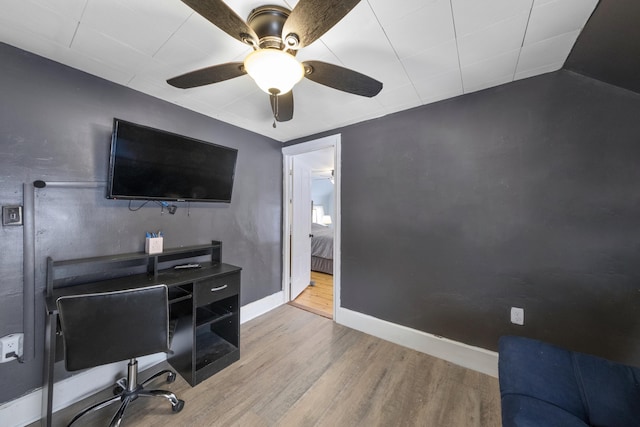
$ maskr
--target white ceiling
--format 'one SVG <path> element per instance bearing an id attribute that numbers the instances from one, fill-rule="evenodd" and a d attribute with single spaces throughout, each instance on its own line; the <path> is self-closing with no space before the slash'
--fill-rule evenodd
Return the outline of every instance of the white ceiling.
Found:
<path id="1" fill-rule="evenodd" d="M 320 60 L 349 68 L 384 82 L 383 90 L 373 99 L 341 92 L 304 79 L 294 89 L 294 118 L 273 128 L 268 96 L 259 90 L 248 75 L 205 87 L 183 90 L 167 85 L 166 79 L 200 68 L 225 62 L 242 61 L 251 49 L 217 28 L 178 0 L 3 0 L 0 4 L 0 41 L 234 125 L 283 141 L 305 136 L 393 113 L 399 111 L 560 69 L 599 0 L 362 0 L 350 13 L 319 40 L 301 50 L 297 57 L 301 60 Z M 227 0 L 227 4 L 241 17 L 246 18 L 251 10 L 266 3 L 294 7 L 298 0 Z"/>

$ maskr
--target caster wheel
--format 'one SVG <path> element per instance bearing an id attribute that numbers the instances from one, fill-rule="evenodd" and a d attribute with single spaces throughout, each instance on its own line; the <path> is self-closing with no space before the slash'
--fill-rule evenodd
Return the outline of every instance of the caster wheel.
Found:
<path id="1" fill-rule="evenodd" d="M 172 407 L 172 411 L 175 413 L 177 413 L 181 411 L 184 407 L 185 402 L 183 400 L 179 399 L 177 404 L 173 406 Z"/>
<path id="2" fill-rule="evenodd" d="M 120 386 L 119 385 L 114 387 L 113 392 L 114 395 L 118 395 L 122 393 L 124 390 L 125 389 Z"/>
<path id="3" fill-rule="evenodd" d="M 176 374 L 172 372 L 170 372 L 167 377 L 166 383 L 173 383 L 176 379 Z"/>

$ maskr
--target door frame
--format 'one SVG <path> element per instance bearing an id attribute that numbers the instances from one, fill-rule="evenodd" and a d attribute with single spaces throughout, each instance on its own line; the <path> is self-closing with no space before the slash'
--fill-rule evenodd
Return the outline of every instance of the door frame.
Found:
<path id="1" fill-rule="evenodd" d="M 333 320 L 338 321 L 337 317 L 340 304 L 340 290 L 341 286 L 340 277 L 341 243 L 340 245 L 341 232 L 341 135 L 337 134 L 294 145 L 283 147 L 282 151 L 283 155 L 283 235 L 282 239 L 283 245 L 283 275 L 282 287 L 285 302 L 289 302 L 291 294 L 290 290 L 291 252 L 290 234 L 291 226 L 291 217 L 290 202 L 295 203 L 293 199 L 292 182 L 290 171 L 292 160 L 295 156 L 327 148 L 333 147 L 334 161 L 334 217 L 333 274 Z"/>

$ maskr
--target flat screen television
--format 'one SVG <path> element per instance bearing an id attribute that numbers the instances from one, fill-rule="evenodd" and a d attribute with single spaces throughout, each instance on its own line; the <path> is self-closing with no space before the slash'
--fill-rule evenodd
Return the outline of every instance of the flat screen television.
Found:
<path id="1" fill-rule="evenodd" d="M 229 203 L 231 200 L 237 156 L 237 150 L 141 125 L 115 118 L 112 135 L 107 198 L 115 199 L 173 201 L 224 202 Z"/>

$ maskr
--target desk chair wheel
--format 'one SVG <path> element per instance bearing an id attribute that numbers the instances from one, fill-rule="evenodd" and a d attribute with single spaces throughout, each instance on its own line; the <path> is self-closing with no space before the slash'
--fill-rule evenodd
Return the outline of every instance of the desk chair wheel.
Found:
<path id="1" fill-rule="evenodd" d="M 124 377 L 119 379 L 116 382 L 116 384 L 113 389 L 113 395 L 119 395 L 123 393 L 127 386 L 127 379 L 128 378 Z"/>
<path id="2" fill-rule="evenodd" d="M 177 404 L 173 405 L 172 407 L 172 411 L 176 413 L 180 412 L 184 407 L 185 403 L 184 400 L 178 399 Z"/>

